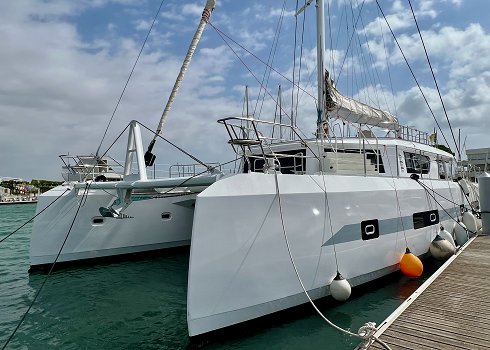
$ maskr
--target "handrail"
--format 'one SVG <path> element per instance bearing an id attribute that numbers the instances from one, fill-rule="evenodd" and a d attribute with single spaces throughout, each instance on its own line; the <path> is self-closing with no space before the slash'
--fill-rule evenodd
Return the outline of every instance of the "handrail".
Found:
<path id="1" fill-rule="evenodd" d="M 168 171 L 169 175 L 169 178 L 176 177 L 195 176 L 206 171 L 209 168 L 197 163 L 192 164 L 174 164 L 170 166 Z M 219 163 L 207 163 L 207 165 L 211 166 L 217 170 L 222 171 L 222 165 Z"/>
<path id="2" fill-rule="evenodd" d="M 345 121 L 347 126 L 357 131 L 358 147 L 354 147 L 361 156 L 355 159 L 351 157 L 342 155 L 346 149 L 344 137 L 336 135 L 336 130 L 343 134 L 341 126 L 336 124 L 331 128 L 329 133 L 315 140 L 321 144 L 321 149 L 314 151 L 308 146 L 309 141 L 299 137 L 299 140 L 287 140 L 293 144 L 300 144 L 309 149 L 320 162 L 319 170 L 329 172 L 357 172 L 366 175 L 379 174 L 384 167 L 381 157 L 380 140 L 369 125 L 358 124 Z M 249 116 L 232 116 L 217 120 L 224 125 L 230 138 L 229 142 L 237 154 L 244 155 L 249 168 L 257 170 L 255 166 L 258 160 L 249 163 L 248 157 L 254 157 L 263 159 L 265 168 L 269 158 L 276 155 L 276 151 L 265 152 L 264 147 L 269 147 L 285 141 L 281 138 L 265 136 L 265 131 L 278 127 L 292 130 L 298 136 L 300 131 L 296 126 L 265 120 L 259 120 Z M 428 133 L 406 126 L 401 126 L 395 131 L 389 132 L 384 138 L 402 139 L 408 141 L 430 145 L 432 141 Z M 327 157 L 326 150 L 327 146 L 335 153 L 335 157 L 331 155 Z M 243 133 L 244 124 L 248 125 L 246 134 Z M 258 130 L 258 126 L 262 126 L 261 131 Z M 287 157 L 294 157 L 288 153 Z"/>
<path id="3" fill-rule="evenodd" d="M 59 156 L 59 157 L 63 163 L 62 168 L 62 177 L 67 181 L 81 181 L 92 180 L 101 175 L 107 176 L 111 175 L 115 178 L 121 178 L 120 172 L 116 171 L 118 169 L 122 169 L 121 163 L 109 156 L 103 158 L 93 155 L 71 155 L 65 154 Z M 74 164 L 70 163 L 74 162 Z"/>

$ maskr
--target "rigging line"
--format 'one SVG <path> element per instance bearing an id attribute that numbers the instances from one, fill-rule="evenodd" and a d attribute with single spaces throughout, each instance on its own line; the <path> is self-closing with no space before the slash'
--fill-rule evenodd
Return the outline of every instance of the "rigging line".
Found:
<path id="1" fill-rule="evenodd" d="M 218 34 L 222 39 L 225 43 L 235 55 L 238 59 L 260 85 L 263 86 L 257 77 L 253 72 L 251 69 L 243 60 L 238 54 L 224 38 L 219 31 Z M 278 106 L 278 101 L 276 101 L 272 95 L 268 90 L 268 89 L 264 88 L 264 91 L 268 94 L 272 101 L 274 101 Z M 282 107 L 281 106 L 281 111 L 282 111 L 284 115 L 288 117 L 291 122 L 291 117 L 286 113 Z M 215 27 L 211 25 L 214 29 Z"/>
<path id="2" fill-rule="evenodd" d="M 284 214 L 283 216 L 281 197 L 279 189 L 278 177 L 276 168 L 274 171 L 274 177 L 275 181 L 276 193 L 278 200 L 278 204 L 281 223 L 282 230 L 290 260 L 292 264 L 294 270 L 301 287 L 309 302 L 320 317 L 332 327 L 341 332 L 350 336 L 359 338 L 363 340 L 369 340 L 371 339 L 378 342 L 387 349 L 390 350 L 390 347 L 376 337 L 372 334 L 367 337 L 360 334 L 353 333 L 338 326 L 328 319 L 318 308 L 310 296 L 303 282 L 296 265 L 293 257 L 285 226 L 284 219 Z"/>
<path id="3" fill-rule="evenodd" d="M 430 191 L 437 195 L 448 202 L 456 206 L 459 206 L 460 204 L 449 199 L 437 192 L 433 189 L 432 189 L 428 186 L 423 183 L 419 180 L 418 179 L 419 184 L 427 191 Z"/>
<path id="4" fill-rule="evenodd" d="M 346 24 L 347 22 L 347 13 L 346 6 L 345 4 L 342 8 L 342 12 L 340 18 L 337 30 L 337 33 L 341 33 L 342 24 L 343 22 L 344 14 L 345 12 L 346 20 Z M 335 47 L 339 48 L 340 35 L 341 34 L 339 34 L 336 39 Z M 331 1 L 327 1 L 328 4 Z M 333 50 L 333 47 L 332 48 Z M 340 50 L 339 51 L 340 53 Z"/>
<path id="5" fill-rule="evenodd" d="M 456 141 L 454 133 L 448 115 L 440 90 L 439 86 L 437 82 L 433 68 L 422 36 L 412 5 L 410 0 L 408 0 L 413 17 L 414 21 L 416 25 L 419 36 L 424 49 L 428 64 L 430 68 L 433 79 L 438 92 L 438 93 L 444 113 L 456 148 L 458 152 L 459 159 L 461 159 L 461 154 L 460 149 Z"/>
<path id="6" fill-rule="evenodd" d="M 395 100 L 395 96 L 392 78 L 391 75 L 391 71 L 389 63 L 388 56 L 387 48 L 385 40 L 384 33 L 381 23 L 381 19 L 379 19 L 378 23 L 379 23 L 381 35 L 383 43 L 387 68 L 391 91 L 392 95 L 394 110 L 394 116 L 398 115 L 397 110 L 396 102 Z M 379 13 L 379 8 L 378 10 L 378 15 Z"/>
<path id="7" fill-rule="evenodd" d="M 236 41 L 228 35 L 213 25 L 211 21 L 207 24 L 212 27 L 218 34 L 227 45 L 234 52 L 237 57 L 239 57 L 237 53 L 231 47 L 231 45 L 223 38 L 225 37 L 236 45 L 261 63 L 265 65 L 274 72 L 292 84 L 292 80 L 280 72 L 260 58 L 252 52 Z M 308 92 L 308 91 L 302 88 L 297 84 L 295 85 L 314 100 L 316 101 L 316 97 Z M 246 66 L 243 61 L 239 58 L 242 63 Z"/>
<path id="8" fill-rule="evenodd" d="M 464 196 L 468 203 L 471 208 L 472 212 L 476 213 L 477 212 L 476 210 L 471 203 L 470 199 L 466 194 L 461 184 L 458 181 L 459 188 L 460 186 L 462 193 L 463 191 Z"/>
<path id="9" fill-rule="evenodd" d="M 103 154 L 99 157 L 101 159 L 106 156 L 106 155 L 109 151 L 119 139 L 123 134 L 129 127 L 130 123 L 119 133 L 119 134 L 116 138 Z M 94 170 L 99 165 L 96 161 L 95 163 L 88 171 L 86 176 L 83 180 L 83 181 L 87 181 L 87 177 L 91 174 L 92 174 Z"/>
<path id="10" fill-rule="evenodd" d="M 254 115 L 255 115 L 258 105 L 262 91 L 262 86 L 267 75 L 269 68 L 269 62 L 274 59 L 272 57 L 276 56 L 275 55 L 275 51 L 277 48 L 277 44 L 281 26 L 282 26 L 282 22 L 283 16 L 285 9 L 286 0 L 284 0 L 280 17 L 279 17 L 274 36 L 273 40 L 269 53 L 266 66 L 264 70 L 264 74 L 262 78 L 261 87 L 259 90 L 258 96 L 254 107 Z M 269 76 L 267 80 L 267 82 L 270 76 L 270 72 L 269 71 Z M 265 92 L 264 94 L 264 99 L 265 97 Z M 273 64 L 271 63 L 270 63 L 271 66 Z"/>
<path id="11" fill-rule="evenodd" d="M 359 10 L 358 16 L 355 23 L 353 27 L 353 31 L 351 36 L 342 62 L 340 68 L 339 72 L 337 76 L 337 82 L 340 77 L 345 62 L 348 55 L 349 50 L 352 42 L 353 37 L 355 34 L 356 28 L 361 15 L 363 6 L 364 6 L 365 0 L 362 1 L 361 7 Z M 346 17 L 347 19 L 347 15 L 346 13 Z"/>
<path id="12" fill-rule="evenodd" d="M 159 138 L 166 142 L 192 159 L 193 160 L 197 162 L 201 165 L 207 168 L 207 172 L 213 169 L 215 169 L 216 168 L 212 166 L 205 163 L 189 153 L 180 147 L 170 141 L 151 129 L 145 125 L 141 123 L 139 123 L 140 125 L 154 135 L 155 138 Z"/>
<path id="13" fill-rule="evenodd" d="M 50 269 L 48 273 L 42 283 L 40 287 L 37 291 L 33 299 L 28 308 L 11 334 L 4 345 L 3 344 L 2 350 L 5 350 L 7 346 L 13 338 L 17 331 L 20 327 L 24 321 L 41 292 L 51 274 L 58 259 L 65 245 L 70 234 L 83 202 L 83 197 L 87 195 L 90 184 L 87 182 L 76 212 L 69 229 L 55 259 L 51 265 Z"/>
<path id="14" fill-rule="evenodd" d="M 374 80 L 369 72 L 368 64 L 367 63 L 363 52 L 361 43 L 360 39 L 358 35 L 356 35 L 357 40 L 356 41 L 356 45 L 355 47 L 358 52 L 360 59 L 359 63 L 363 65 L 365 69 L 360 69 L 360 74 L 363 90 L 364 98 L 366 103 L 371 103 L 375 105 L 379 108 L 379 103 L 374 101 L 370 96 L 367 87 L 369 86 L 368 81 L 373 87 L 374 91 L 376 95 L 376 85 Z M 358 80 L 356 78 L 356 87 L 358 90 L 358 94 L 360 97 L 361 89 L 358 84 Z M 377 95 L 375 100 L 378 100 Z M 353 70 L 354 72 L 355 67 L 354 65 Z M 352 74 L 352 75 L 354 79 L 354 74 Z"/>
<path id="15" fill-rule="evenodd" d="M 367 37 L 366 31 L 363 31 L 364 37 L 365 42 L 368 49 L 368 55 L 370 59 L 370 62 L 372 66 L 378 82 L 381 84 L 381 81 L 379 73 L 377 68 L 375 62 L 369 42 L 368 38 Z M 386 95 L 384 89 L 380 89 L 383 96 L 384 101 L 387 107 L 389 106 Z M 365 27 L 364 22 L 362 16 L 361 17 L 361 25 L 363 28 Z M 360 48 L 362 48 L 360 39 L 358 34 L 358 36 Z M 358 2 L 357 1 L 357 6 L 359 6 Z M 376 89 L 376 85 L 374 85 L 375 87 Z"/>
<path id="16" fill-rule="evenodd" d="M 326 186 L 325 174 L 323 171 L 322 177 L 324 188 L 323 190 L 325 194 L 325 200 L 326 210 L 328 214 L 329 226 L 330 226 L 331 236 L 335 259 L 337 272 L 339 272 L 339 267 L 337 254 L 335 240 L 335 235 L 333 229 L 331 215 L 330 208 Z"/>
<path id="17" fill-rule="evenodd" d="M 149 29 L 140 50 L 134 63 L 126 82 L 117 102 L 111 116 L 99 145 L 96 152 L 96 157 L 97 157 L 110 125 L 114 117 L 120 103 L 128 85 L 137 64 L 151 32 L 153 27 L 160 12 L 163 4 L 166 0 L 162 0 Z"/>
<path id="18" fill-rule="evenodd" d="M 381 80 L 375 66 L 372 56 L 371 51 L 368 40 L 365 34 L 365 40 L 367 48 L 367 59 L 362 47 L 360 35 L 356 33 L 356 44 L 358 44 L 358 48 L 359 54 L 361 61 L 365 68 L 365 72 L 361 71 L 361 75 L 363 83 L 365 88 L 366 102 L 374 105 L 381 110 L 380 100 L 381 100 L 378 94 L 378 85 L 377 83 L 381 84 Z M 372 92 L 374 92 L 374 100 L 371 96 L 372 94 L 368 88 L 368 80 L 372 87 Z M 371 62 L 371 66 L 375 69 L 370 69 L 368 58 Z M 360 19 L 362 27 L 364 24 L 361 15 Z M 352 15 L 354 15 L 353 8 L 352 10 Z M 386 102 L 386 96 L 385 99 Z"/>
<path id="19" fill-rule="evenodd" d="M 456 223 L 462 227 L 462 228 L 467 229 L 467 228 L 462 226 L 460 222 L 451 215 L 440 203 L 435 197 L 435 196 L 428 191 L 427 187 L 426 187 L 417 179 L 418 180 L 414 180 L 421 185 L 425 190 L 434 200 L 441 209 Z M 468 231 L 472 232 L 473 231 L 468 230 Z M 436 193 L 438 192 L 433 192 Z"/>
<path id="20" fill-rule="evenodd" d="M 337 272 L 339 271 L 339 267 L 338 262 L 336 248 L 332 223 L 329 207 L 328 197 L 326 189 L 325 173 L 322 165 L 322 161 L 320 159 L 320 154 L 325 153 L 324 148 L 323 141 L 317 138 L 315 140 L 315 145 L 317 146 L 318 158 L 319 169 L 322 173 L 323 188 L 315 181 L 311 175 L 309 175 L 310 179 L 325 193 L 325 201 L 324 199 L 325 207 L 325 217 L 326 219 L 328 213 L 329 224 L 330 228 L 332 243 Z M 325 228 L 325 220 L 324 221 L 324 230 Z M 320 146 L 320 142 L 323 144 Z M 331 144 L 330 142 L 330 146 L 332 146 Z M 316 154 L 312 152 L 314 155 Z"/>
<path id="21" fill-rule="evenodd" d="M 48 205 L 38 213 L 23 224 L 14 231 L 10 233 L 1 239 L 0 238 L 0 243 L 1 243 L 24 227 L 25 226 L 46 210 L 60 198 L 68 191 L 70 190 L 68 188 L 56 198 Z"/>
<path id="22" fill-rule="evenodd" d="M 449 143 L 446 138 L 439 123 L 436 118 L 434 113 L 415 75 L 401 47 L 383 11 L 378 1 L 379 0 L 376 0 L 377 5 L 395 41 L 401 53 L 418 88 L 436 124 L 438 128 L 441 132 L 441 134 L 447 145 L 449 146 Z"/>
<path id="23" fill-rule="evenodd" d="M 454 203 L 454 198 L 453 193 L 451 189 L 450 183 L 452 182 L 448 176 L 446 176 L 447 184 L 451 197 L 451 198 Z M 451 162 L 451 164 L 454 164 L 452 162 Z M 451 170 L 452 169 L 452 165 L 451 166 Z M 452 175 L 452 171 L 451 171 L 451 175 Z M 451 180 L 452 178 L 453 176 L 451 176 Z M 457 181 L 458 183 L 459 185 L 459 181 Z M 436 161 L 437 163 L 437 160 Z M 471 204 L 470 205 L 471 207 Z"/>
<path id="24" fill-rule="evenodd" d="M 385 150 L 386 158 L 388 162 L 388 166 L 390 170 L 391 178 L 393 182 L 393 188 L 395 192 L 395 196 L 397 205 L 398 213 L 400 218 L 400 222 L 402 227 L 403 234 L 407 249 L 408 247 L 408 243 L 402 214 L 397 187 L 396 189 L 395 177 L 391 163 L 390 158 L 387 154 L 386 146 L 385 145 Z M 395 157 L 396 165 L 398 168 L 398 151 L 396 147 L 395 148 Z M 396 178 L 400 178 L 398 174 Z M 398 239 L 398 234 L 397 236 L 397 241 Z"/>
<path id="25" fill-rule="evenodd" d="M 271 60 L 270 65 L 272 66 L 276 53 L 278 46 L 279 39 L 281 30 L 282 30 L 282 25 L 284 17 L 284 15 L 286 0 L 285 0 L 283 6 L 282 12 L 280 18 L 280 24 L 278 32 L 277 31 L 276 41 L 273 54 Z M 258 114 L 259 118 L 260 117 L 263 107 L 265 100 L 265 91 L 264 94 L 262 98 L 261 105 Z M 267 89 L 270 78 L 272 73 L 270 69 L 269 70 L 267 78 L 265 85 L 265 89 Z"/>
<path id="26" fill-rule="evenodd" d="M 235 55 L 237 58 L 249 72 L 259 84 L 260 84 L 259 80 L 253 72 L 238 54 L 225 39 L 223 36 L 224 34 L 226 37 L 226 34 L 222 33 L 210 23 L 208 24 L 210 24 L 212 28 L 214 28 L 225 43 Z M 300 130 L 295 127 L 292 127 L 293 133 L 304 143 L 305 147 L 309 149 L 314 155 L 314 153 L 310 146 L 308 145 L 297 131 L 298 129 L 302 133 L 305 138 L 306 138 L 306 136 L 303 131 Z M 273 102 L 274 101 L 278 106 L 278 101 L 275 100 L 273 96 L 268 90 L 269 89 L 264 89 L 267 93 Z M 289 116 L 285 110 L 281 107 L 281 110 L 283 114 L 291 120 L 290 116 Z M 319 159 L 318 156 L 314 156 Z M 233 39 L 229 39 L 232 40 L 233 42 Z"/>

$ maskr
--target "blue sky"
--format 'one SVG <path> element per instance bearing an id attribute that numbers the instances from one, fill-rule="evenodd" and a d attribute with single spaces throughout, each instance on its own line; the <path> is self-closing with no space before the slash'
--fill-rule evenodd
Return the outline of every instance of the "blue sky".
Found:
<path id="1" fill-rule="evenodd" d="M 18 0 L 0 2 L 0 176 L 31 178 L 61 179 L 59 154 L 89 154 L 95 152 L 114 107 L 161 0 L 117 0 L 69 1 Z M 490 2 L 481 0 L 412 0 L 452 125 L 461 132 L 468 149 L 488 146 L 490 103 L 490 32 L 488 17 Z M 330 0 L 330 13 L 335 63 L 327 56 L 328 66 L 338 68 L 343 57 L 348 57 L 337 85 L 342 92 L 397 113 L 401 123 L 431 132 L 435 125 L 408 70 L 383 23 L 378 21 L 379 13 L 374 0 L 365 0 L 356 31 L 360 39 L 354 49 L 346 54 L 346 28 L 352 32 L 352 12 L 356 17 L 363 1 Z M 233 158 L 224 130 L 215 120 L 225 117 L 242 113 L 244 85 L 250 86 L 251 106 L 255 106 L 259 84 L 212 28 L 207 27 L 164 130 L 164 135 L 204 161 L 226 161 Z M 205 1 L 186 1 L 166 0 L 102 148 L 106 148 L 131 119 L 137 119 L 151 128 L 156 127 L 181 63 L 198 22 Z M 211 22 L 262 59 L 267 60 L 282 11 L 283 0 L 219 1 Z M 448 139 L 452 143 L 438 96 L 406 0 L 379 1 Z M 292 76 L 295 0 L 287 0 L 273 66 L 288 78 Z M 302 87 L 315 96 L 315 67 L 314 7 L 306 11 L 303 58 Z M 298 122 L 307 136 L 314 130 L 315 114 L 314 100 L 302 92 L 299 103 Z M 273 72 L 267 90 L 275 97 L 278 83 L 283 87 L 286 110 L 290 110 L 291 84 Z M 162 144 L 158 144 L 159 164 L 192 162 Z M 234 47 L 260 81 L 266 68 L 242 50 Z M 261 118 L 273 119 L 275 105 L 269 98 L 262 107 Z M 112 154 L 122 160 L 125 140 L 115 145 Z M 364 65 L 356 54 L 364 49 Z"/>

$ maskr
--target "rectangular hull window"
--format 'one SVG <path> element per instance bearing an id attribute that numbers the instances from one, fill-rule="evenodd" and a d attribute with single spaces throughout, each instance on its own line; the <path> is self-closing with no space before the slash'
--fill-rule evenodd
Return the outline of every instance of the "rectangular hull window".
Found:
<path id="1" fill-rule="evenodd" d="M 377 219 L 373 219 L 375 220 L 370 220 L 362 221 L 361 224 L 361 231 L 362 239 L 364 240 L 368 240 L 376 238 L 380 237 L 379 236 L 379 224 Z"/>
<path id="2" fill-rule="evenodd" d="M 433 211 L 428 211 L 416 213 L 413 214 L 413 221 L 414 229 L 418 229 L 429 226 L 434 225 L 439 223 L 439 219 L 438 210 L 431 210 Z"/>

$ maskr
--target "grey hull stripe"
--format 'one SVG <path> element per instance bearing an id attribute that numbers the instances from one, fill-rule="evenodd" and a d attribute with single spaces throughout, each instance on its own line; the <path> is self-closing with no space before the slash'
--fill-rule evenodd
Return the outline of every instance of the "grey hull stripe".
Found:
<path id="1" fill-rule="evenodd" d="M 379 236 L 395 233 L 400 231 L 413 229 L 413 215 L 408 216 L 378 220 L 379 228 Z M 337 244 L 356 241 L 361 239 L 361 226 L 359 221 L 359 223 L 344 225 L 340 230 L 336 232 L 334 236 L 327 240 L 322 246 L 328 246 L 333 244 L 334 241 Z M 447 209 L 438 211 L 439 217 L 439 221 L 444 221 L 452 218 L 456 218 L 460 211 L 459 206 Z"/>

